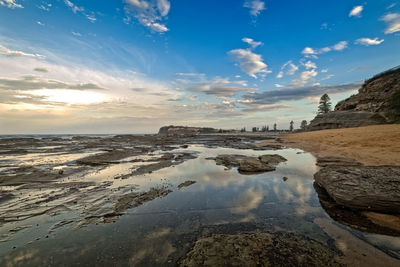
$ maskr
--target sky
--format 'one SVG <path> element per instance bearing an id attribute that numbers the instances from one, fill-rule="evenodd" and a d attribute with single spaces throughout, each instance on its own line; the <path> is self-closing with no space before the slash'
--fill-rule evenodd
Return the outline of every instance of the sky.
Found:
<path id="1" fill-rule="evenodd" d="M 0 134 L 80 134 L 156 133 L 161 126 L 170 125 L 198 126 L 235 129 L 277 125 L 279 129 L 288 129 L 291 119 L 298 128 L 302 120 L 309 121 L 315 117 L 320 96 L 325 93 L 330 94 L 333 104 L 357 92 L 363 81 L 382 71 L 400 65 L 400 2 L 393 0 L 357 1 L 347 0 L 132 0 L 0 0 Z"/>

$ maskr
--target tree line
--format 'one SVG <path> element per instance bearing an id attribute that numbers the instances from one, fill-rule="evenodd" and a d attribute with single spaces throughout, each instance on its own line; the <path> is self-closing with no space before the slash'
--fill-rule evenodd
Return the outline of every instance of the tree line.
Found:
<path id="1" fill-rule="evenodd" d="M 318 114 L 325 114 L 331 111 L 332 109 L 332 105 L 331 100 L 328 94 L 327 95 L 326 93 L 321 96 L 318 107 Z M 252 127 L 251 131 L 254 132 L 276 132 L 278 131 L 277 127 L 277 123 L 274 123 L 272 129 L 270 129 L 269 125 L 267 125 L 260 127 Z M 306 120 L 302 120 L 300 124 L 300 130 L 305 131 L 307 130 L 308 123 Z M 286 130 L 280 130 L 283 131 L 290 131 L 290 132 L 294 131 L 294 123 L 292 119 L 289 124 L 289 128 Z M 244 128 L 241 128 L 241 132 L 247 132 L 246 127 L 242 127 Z"/>

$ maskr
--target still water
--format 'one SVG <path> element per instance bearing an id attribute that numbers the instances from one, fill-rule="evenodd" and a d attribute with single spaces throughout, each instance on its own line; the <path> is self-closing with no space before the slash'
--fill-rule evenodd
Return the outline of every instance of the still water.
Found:
<path id="1" fill-rule="evenodd" d="M 131 177 L 127 179 L 114 179 L 120 175 L 128 172 L 135 163 L 127 162 L 111 166 L 93 173 L 67 178 L 71 181 L 82 181 L 97 184 L 106 184 L 109 191 L 102 191 L 101 195 L 95 193 L 82 195 L 85 205 L 80 202 L 75 207 L 35 216 L 25 220 L 0 226 L 0 236 L 8 237 L 10 230 L 17 228 L 18 232 L 0 242 L 0 266 L 48 266 L 89 265 L 120 266 L 135 265 L 142 266 L 169 265 L 174 266 L 191 248 L 196 240 L 203 235 L 213 233 L 230 233 L 260 229 L 294 231 L 326 244 L 333 240 L 315 223 L 315 219 L 324 219 L 357 236 L 365 243 L 400 258 L 400 238 L 359 232 L 335 222 L 329 217 L 321 206 L 313 185 L 313 175 L 318 170 L 314 156 L 295 149 L 267 151 L 242 150 L 226 148 L 208 148 L 197 144 L 185 149 L 198 153 L 198 157 L 178 165 L 162 169 L 149 174 Z M 108 205 L 102 201 L 115 191 L 126 192 L 145 191 L 161 185 L 172 190 L 167 196 L 147 202 L 140 206 L 129 210 L 123 215 L 108 223 L 93 223 L 77 224 L 79 217 L 85 216 L 84 211 L 94 205 Z M 230 169 L 216 165 L 215 160 L 208 159 L 221 154 L 239 154 L 253 156 L 268 154 L 278 154 L 289 160 L 278 165 L 276 171 L 253 175 L 241 175 L 236 168 Z M 178 189 L 177 185 L 189 180 L 197 183 Z"/>

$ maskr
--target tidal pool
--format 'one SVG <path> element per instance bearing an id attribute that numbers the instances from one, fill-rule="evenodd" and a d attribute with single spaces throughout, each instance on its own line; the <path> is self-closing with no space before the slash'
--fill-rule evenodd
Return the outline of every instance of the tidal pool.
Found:
<path id="1" fill-rule="evenodd" d="M 187 149 L 175 150 L 173 152 L 196 152 L 197 158 L 187 160 L 180 164 L 158 170 L 148 174 L 119 179 L 137 165 L 131 158 L 83 175 L 76 174 L 60 179 L 57 183 L 85 183 L 78 191 L 65 195 L 65 188 L 40 189 L 28 188 L 11 201 L 0 202 L 1 216 L 13 213 L 14 220 L 0 221 L 0 266 L 66 266 L 70 265 L 125 266 L 173 266 L 177 265 L 200 237 L 215 233 L 229 234 L 259 230 L 296 232 L 325 244 L 333 250 L 340 249 L 342 254 L 355 258 L 367 252 L 366 258 L 391 259 L 385 266 L 399 262 L 395 258 L 400 259 L 400 238 L 386 235 L 369 234 L 338 223 L 331 219 L 322 207 L 313 185 L 313 175 L 318 169 L 315 158 L 310 154 L 297 149 L 267 150 L 260 151 L 228 148 L 210 148 L 200 145 L 190 145 Z M 211 158 L 221 154 L 238 154 L 252 156 L 268 154 L 278 154 L 289 160 L 278 165 L 276 171 L 252 175 L 241 175 L 236 168 L 229 169 L 217 165 Z M 144 203 L 104 222 L 91 215 L 103 215 L 107 213 L 116 197 L 134 192 L 143 192 L 161 186 L 171 191 L 166 195 Z M 61 195 L 43 202 L 38 209 L 34 204 L 50 195 Z M 197 182 L 189 186 L 178 189 L 178 185 L 188 180 Z M 4 191 L 13 191 L 13 187 L 0 187 Z M 163 151 L 154 151 L 154 156 L 160 155 Z M 22 220 L 18 216 L 26 216 L 28 210 L 30 215 Z M 359 262 L 366 262 L 361 257 Z M 25 205 L 24 209 L 16 208 Z"/>

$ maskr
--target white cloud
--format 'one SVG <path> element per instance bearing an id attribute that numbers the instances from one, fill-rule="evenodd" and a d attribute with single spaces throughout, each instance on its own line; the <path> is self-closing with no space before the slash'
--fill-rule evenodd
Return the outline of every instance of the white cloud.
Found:
<path id="1" fill-rule="evenodd" d="M 10 57 L 32 57 L 41 58 L 45 57 L 39 54 L 26 53 L 26 52 L 16 50 L 12 50 L 0 45 L 0 54 Z"/>
<path id="2" fill-rule="evenodd" d="M 37 21 L 37 24 L 41 26 L 45 26 L 45 24 L 40 21 Z"/>
<path id="3" fill-rule="evenodd" d="M 260 45 L 262 45 L 262 42 L 257 42 L 250 38 L 243 38 L 242 41 L 249 44 L 251 47 L 247 49 L 235 49 L 228 52 L 228 54 L 232 56 L 239 64 L 241 70 L 253 78 L 258 79 L 256 74 L 260 74 L 261 77 L 265 77 L 268 73 L 272 73 L 268 69 L 268 65 L 264 63 L 261 55 L 257 54 L 251 51 Z"/>
<path id="4" fill-rule="evenodd" d="M 328 71 L 328 69 L 323 69 L 322 68 L 321 73 L 327 73 Z"/>
<path id="5" fill-rule="evenodd" d="M 346 41 L 342 41 L 338 43 L 333 46 L 332 49 L 336 51 L 341 51 L 347 48 L 348 46 L 348 42 Z"/>
<path id="6" fill-rule="evenodd" d="M 257 0 L 248 0 L 244 3 L 244 7 L 249 8 L 250 10 L 250 14 L 255 17 L 259 15 L 262 11 L 266 9 L 265 7 L 265 3 L 263 1 Z"/>
<path id="7" fill-rule="evenodd" d="M 378 45 L 384 42 L 384 39 L 379 40 L 378 38 L 370 39 L 372 38 L 360 38 L 356 40 L 355 43 L 358 44 L 366 46 L 374 45 Z"/>
<path id="8" fill-rule="evenodd" d="M 148 1 L 140 0 L 125 0 L 126 4 L 127 4 L 125 10 L 128 16 L 131 15 L 139 21 L 139 23 L 155 32 L 161 33 L 165 32 L 169 30 L 163 21 L 168 14 L 170 10 L 171 5 L 169 0 L 152 0 Z M 130 21 L 129 17 L 123 21 L 128 24 Z"/>
<path id="9" fill-rule="evenodd" d="M 161 16 L 165 16 L 169 14 L 171 4 L 170 3 L 168 0 L 158 0 L 157 3 L 158 10 L 160 11 Z"/>
<path id="10" fill-rule="evenodd" d="M 306 68 L 307 69 L 315 69 L 317 68 L 316 63 L 315 63 L 311 61 L 308 61 L 303 64 Z"/>
<path id="11" fill-rule="evenodd" d="M 252 77 L 256 79 L 257 79 L 257 75 L 255 74 L 260 74 L 261 77 L 265 77 L 268 73 L 272 72 L 268 70 L 268 66 L 263 61 L 263 59 L 261 55 L 252 52 L 251 50 L 247 49 L 235 49 L 228 52 L 229 55 L 233 56 L 233 57 L 239 64 L 242 71 Z"/>
<path id="12" fill-rule="evenodd" d="M 295 73 L 299 68 L 290 60 L 283 65 L 282 64 L 281 70 L 276 77 L 279 79 L 284 77 L 283 76 L 286 74 L 287 75 L 294 75 Z"/>
<path id="13" fill-rule="evenodd" d="M 259 46 L 263 44 L 262 42 L 257 42 L 250 38 L 243 38 L 242 41 L 249 44 L 250 45 L 252 49 L 254 49 Z"/>
<path id="14" fill-rule="evenodd" d="M 387 27 L 385 30 L 385 34 L 390 34 L 395 33 L 400 31 L 400 14 L 398 13 L 389 13 L 387 14 L 380 19 L 384 21 L 387 23 Z"/>
<path id="15" fill-rule="evenodd" d="M 347 48 L 348 46 L 348 42 L 346 41 L 341 41 L 332 46 L 326 47 L 320 49 L 316 49 L 309 47 L 305 47 L 302 52 L 302 54 L 306 57 L 310 57 L 317 58 L 317 55 L 326 53 L 332 51 L 332 50 L 337 51 L 341 51 Z"/>
<path id="16" fill-rule="evenodd" d="M 307 55 L 313 55 L 318 53 L 313 49 L 314 48 L 309 47 L 305 47 L 302 52 L 302 54 Z"/>
<path id="17" fill-rule="evenodd" d="M 297 80 L 295 80 L 292 82 L 292 86 L 303 86 L 310 82 L 314 80 L 313 78 L 318 75 L 318 72 L 316 70 L 312 69 L 312 70 L 305 71 L 300 74 Z"/>
<path id="18" fill-rule="evenodd" d="M 361 17 L 362 14 L 361 14 L 363 10 L 363 6 L 359 5 L 360 6 L 356 6 L 350 11 L 349 16 L 350 17 Z"/>
<path id="19" fill-rule="evenodd" d="M 17 0 L 0 0 L 0 4 L 1 6 L 5 6 L 12 9 L 17 8 L 23 8 L 23 7 L 21 4 L 17 4 Z"/>
<path id="20" fill-rule="evenodd" d="M 93 12 L 88 13 L 86 12 L 84 7 L 80 7 L 76 5 L 70 1 L 68 0 L 64 0 L 64 3 L 72 10 L 74 14 L 81 13 L 91 22 L 93 23 L 94 22 L 97 20 Z"/>
<path id="21" fill-rule="evenodd" d="M 82 35 L 81 33 L 72 31 L 72 33 L 71 31 L 72 35 L 79 37 L 83 36 Z"/>
<path id="22" fill-rule="evenodd" d="M 276 83 L 275 86 L 276 88 L 280 88 L 285 87 L 283 85 Z"/>

